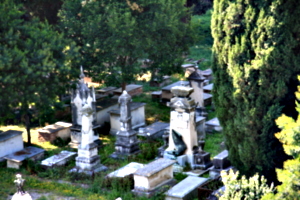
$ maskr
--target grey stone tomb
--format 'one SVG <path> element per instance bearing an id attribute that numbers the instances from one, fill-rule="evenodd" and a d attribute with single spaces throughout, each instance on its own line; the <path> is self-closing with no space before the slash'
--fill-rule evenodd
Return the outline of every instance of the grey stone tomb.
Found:
<path id="1" fill-rule="evenodd" d="M 197 198 L 198 194 L 197 193 L 197 188 L 201 185 L 207 182 L 208 180 L 207 178 L 191 176 L 189 176 L 177 184 L 165 193 L 167 195 L 166 196 L 165 200 L 189 200 Z"/>
<path id="2" fill-rule="evenodd" d="M 85 103 L 80 110 L 82 123 L 82 130 L 81 128 L 82 133 L 81 142 L 79 146 L 78 147 L 78 155 L 76 158 L 76 167 L 70 170 L 70 172 L 77 172 L 82 173 L 82 172 L 90 175 L 96 172 L 107 170 L 107 167 L 104 166 L 100 164 L 100 157 L 98 154 L 98 148 L 97 150 L 98 145 L 94 142 L 93 119 L 94 115 L 94 111 L 90 104 L 86 101 Z"/>
<path id="3" fill-rule="evenodd" d="M 134 189 L 131 191 L 135 194 L 141 196 L 145 196 L 149 197 L 155 195 L 153 194 L 160 193 L 166 191 L 166 187 L 163 187 L 168 185 L 171 186 L 175 184 L 175 180 L 173 178 L 173 165 L 176 161 L 171 160 L 162 158 L 160 158 L 148 164 L 144 167 L 137 170 L 134 174 Z"/>
<path id="4" fill-rule="evenodd" d="M 139 146 L 138 144 L 139 142 L 137 138 L 137 132 L 132 129 L 132 125 L 131 120 L 132 120 L 131 113 L 130 104 L 131 100 L 131 96 L 124 90 L 118 101 L 120 106 L 120 129 L 117 133 L 116 135 L 115 152 L 110 156 L 113 158 L 121 158 L 121 157 L 137 153 L 139 152 Z"/>
<path id="5" fill-rule="evenodd" d="M 81 66 L 81 70 L 80 79 L 75 90 L 72 90 L 71 96 L 72 118 L 72 127 L 70 127 L 71 133 L 71 138 L 70 147 L 74 148 L 78 148 L 79 145 L 81 141 L 81 136 L 82 116 L 81 111 L 84 104 L 88 104 L 91 108 L 93 111 L 93 116 L 92 127 L 94 130 L 98 128 L 100 126 L 96 124 L 96 101 L 94 88 L 88 88 L 87 84 L 84 83 L 84 79 L 85 75 L 84 75 L 82 67 Z M 96 140 L 98 139 L 98 135 L 95 135 L 94 138 Z"/>
<path id="6" fill-rule="evenodd" d="M 9 154 L 22 150 L 24 147 L 24 145 L 22 135 L 22 131 L 10 130 L 8 130 L 8 131 L 0 133 L 0 161 L 3 161 L 4 159 L 3 157 Z"/>
<path id="7" fill-rule="evenodd" d="M 68 161 L 74 158 L 77 153 L 75 152 L 65 151 L 61 151 L 59 154 L 55 155 L 52 156 L 46 159 L 41 162 L 41 165 L 47 168 L 51 168 L 52 167 L 65 165 Z"/>

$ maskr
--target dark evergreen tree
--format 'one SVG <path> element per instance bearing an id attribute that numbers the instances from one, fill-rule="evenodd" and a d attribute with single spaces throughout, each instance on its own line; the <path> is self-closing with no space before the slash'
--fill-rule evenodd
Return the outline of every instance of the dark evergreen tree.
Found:
<path id="1" fill-rule="evenodd" d="M 152 64 L 150 67 L 151 71 L 158 71 L 167 73 L 175 69 L 174 66 L 179 66 L 184 61 L 181 57 L 183 53 L 188 51 L 188 48 L 193 40 L 193 32 L 189 22 L 185 23 L 182 19 L 187 17 L 189 14 L 182 0 L 156 0 L 118 1 L 110 0 L 94 1 L 66 0 L 60 13 L 62 30 L 81 47 L 81 56 L 79 60 L 85 68 L 91 72 L 93 77 L 99 80 L 105 80 L 107 84 L 111 79 L 119 85 L 122 84 L 123 88 L 125 84 L 133 80 L 136 75 L 141 72 L 141 59 L 150 59 Z"/>
<path id="2" fill-rule="evenodd" d="M 217 115 L 223 128 L 230 159 L 240 172 L 249 176 L 257 172 L 264 175 L 270 181 L 276 181 L 275 167 L 280 168 L 287 157 L 283 150 L 281 143 L 273 135 L 279 130 L 274 122 L 282 112 L 295 118 L 297 114 L 295 110 L 295 97 L 294 93 L 297 89 L 297 76 L 300 72 L 300 17 L 300 3 L 296 0 L 215 0 L 212 21 L 212 34 L 214 39 L 213 52 L 214 89 L 213 93 L 217 111 Z"/>
<path id="3" fill-rule="evenodd" d="M 71 44 L 63 38 L 63 36 L 57 32 L 53 31 L 51 27 L 46 23 L 42 23 L 35 19 L 28 21 L 24 20 L 24 12 L 21 5 L 17 5 L 8 0 L 2 0 L 0 6 L 0 95 L 1 93 L 0 101 L 1 119 L 9 114 L 11 110 L 16 109 L 20 111 L 26 127 L 28 135 L 28 143 L 31 144 L 30 135 L 31 112 L 33 108 L 41 113 L 52 107 L 54 102 L 58 100 L 57 96 L 62 93 L 65 88 L 65 84 L 69 81 L 70 64 L 66 62 L 72 60 L 67 56 L 72 56 L 71 52 L 75 52 Z"/>

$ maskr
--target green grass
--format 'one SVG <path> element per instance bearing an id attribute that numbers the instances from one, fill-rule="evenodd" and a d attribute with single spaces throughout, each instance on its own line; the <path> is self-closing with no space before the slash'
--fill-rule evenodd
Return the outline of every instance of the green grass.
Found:
<path id="1" fill-rule="evenodd" d="M 223 134 L 219 132 L 213 131 L 213 133 L 206 134 L 205 143 L 204 149 L 205 151 L 210 153 L 212 159 L 216 155 L 221 152 L 220 144 L 224 141 L 224 136 Z"/>

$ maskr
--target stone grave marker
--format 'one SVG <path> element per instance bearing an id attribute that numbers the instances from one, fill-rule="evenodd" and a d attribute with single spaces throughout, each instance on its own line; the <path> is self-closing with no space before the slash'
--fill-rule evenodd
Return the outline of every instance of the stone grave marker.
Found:
<path id="1" fill-rule="evenodd" d="M 112 172 L 107 175 L 108 178 L 114 178 L 114 177 L 118 178 L 122 178 L 133 175 L 137 170 L 144 167 L 145 165 L 140 163 L 134 162 L 132 162 L 123 167 L 117 170 Z"/>
<path id="2" fill-rule="evenodd" d="M 203 92 L 207 93 L 211 93 L 213 88 L 213 83 L 209 84 L 203 87 Z"/>
<path id="3" fill-rule="evenodd" d="M 33 161 L 35 161 L 43 159 L 45 150 L 43 149 L 31 146 L 27 147 L 22 150 L 15 152 L 4 157 L 7 161 L 7 166 L 8 168 L 12 168 L 19 169 L 23 163 L 23 162 L 25 159 L 29 159 Z"/>
<path id="4" fill-rule="evenodd" d="M 1 162 L 4 158 L 4 156 L 8 155 L 21 150 L 24 149 L 24 145 L 22 135 L 22 131 L 10 130 L 0 133 L 0 160 Z"/>
<path id="5" fill-rule="evenodd" d="M 162 88 L 162 95 L 161 93 L 162 102 L 169 102 L 171 98 L 173 98 L 174 95 L 173 94 L 171 91 L 171 87 L 172 88 L 176 86 L 182 86 L 180 85 L 187 86 L 189 85 L 189 82 L 187 81 L 180 81 L 176 82 Z"/>
<path id="6" fill-rule="evenodd" d="M 70 128 L 72 125 L 71 123 L 63 122 L 56 122 L 55 124 L 49 125 L 41 129 L 38 129 L 38 134 L 39 132 L 38 138 L 39 142 L 44 142 L 48 141 L 53 142 L 55 139 L 60 138 L 65 141 L 70 138 Z"/>
<path id="7" fill-rule="evenodd" d="M 131 121 L 132 129 L 136 129 L 140 127 L 142 127 L 146 125 L 145 120 L 145 103 L 137 102 L 130 102 L 129 104 L 131 115 Z M 110 115 L 110 123 L 111 127 L 110 134 L 115 135 L 119 131 L 121 127 L 120 125 L 121 109 L 113 109 L 108 112 Z"/>
<path id="8" fill-rule="evenodd" d="M 165 200 L 189 200 L 194 199 L 198 196 L 198 192 L 197 190 L 199 186 L 207 182 L 208 180 L 207 178 L 191 176 L 189 176 L 174 186 L 164 194 L 166 194 L 166 196 Z"/>
<path id="9" fill-rule="evenodd" d="M 94 142 L 93 119 L 94 114 L 94 110 L 90 104 L 86 101 L 84 101 L 85 103 L 80 110 L 82 122 L 81 130 L 82 134 L 80 146 L 79 144 L 78 149 L 78 155 L 76 158 L 76 167 L 70 170 L 70 172 L 85 173 L 89 175 L 91 175 L 95 173 L 95 172 L 104 171 L 108 168 L 100 164 L 100 157 L 98 154 L 98 148 L 97 150 L 98 145 Z"/>
<path id="10" fill-rule="evenodd" d="M 41 162 L 41 165 L 47 168 L 49 168 L 59 166 L 65 165 L 68 161 L 74 158 L 77 153 L 75 152 L 65 151 L 61 151 L 59 154 L 55 155 L 52 156 L 46 159 Z"/>
<path id="11" fill-rule="evenodd" d="M 125 156 L 135 154 L 139 152 L 139 146 L 138 144 L 139 142 L 137 138 L 137 132 L 132 129 L 132 118 L 130 104 L 131 100 L 132 100 L 130 95 L 124 90 L 122 95 L 119 97 L 120 111 L 120 119 L 119 117 L 120 129 L 116 135 L 115 152 L 109 156 L 116 159 L 121 158 Z"/>
<path id="12" fill-rule="evenodd" d="M 165 191 L 166 187 L 163 186 L 170 185 L 174 185 L 175 181 L 173 178 L 173 164 L 177 162 L 176 161 L 162 158 L 160 158 L 148 164 L 144 167 L 137 170 L 134 174 L 134 189 L 131 191 L 135 194 L 141 196 L 145 196 L 150 197 L 157 193 L 160 193 Z"/>

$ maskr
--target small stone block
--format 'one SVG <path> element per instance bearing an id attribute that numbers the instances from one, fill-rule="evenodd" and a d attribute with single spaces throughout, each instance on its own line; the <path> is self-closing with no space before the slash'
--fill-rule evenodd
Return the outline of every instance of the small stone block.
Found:
<path id="1" fill-rule="evenodd" d="M 41 162 L 41 165 L 47 167 L 60 166 L 65 164 L 74 157 L 77 153 L 75 152 L 65 151 L 63 151 L 58 154 L 50 157 L 46 159 Z"/>
<path id="2" fill-rule="evenodd" d="M 153 139 L 157 138 L 161 138 L 164 131 L 169 125 L 169 123 L 160 122 L 156 122 L 144 128 L 140 128 L 139 132 L 138 133 L 139 136 L 148 137 L 152 138 Z"/>
<path id="3" fill-rule="evenodd" d="M 213 162 L 214 167 L 217 169 L 224 169 L 230 166 L 230 161 L 228 159 L 228 150 L 225 150 L 223 151 L 214 157 L 212 162 Z"/>
<path id="4" fill-rule="evenodd" d="M 135 175 L 137 175 L 149 177 L 158 172 L 176 163 L 176 161 L 162 158 L 160 158 L 148 164 L 144 167 L 139 169 L 135 172 Z"/>
<path id="5" fill-rule="evenodd" d="M 166 196 L 165 200 L 188 200 L 193 199 L 197 197 L 197 188 L 201 185 L 207 182 L 208 180 L 207 178 L 199 177 L 189 176 L 183 180 L 166 192 Z"/>
<path id="6" fill-rule="evenodd" d="M 203 92 L 207 93 L 211 93 L 211 92 L 213 88 L 213 83 L 212 83 L 210 84 L 209 84 L 203 87 Z"/>
<path id="7" fill-rule="evenodd" d="M 211 105 L 212 101 L 212 95 L 208 93 L 203 93 L 204 106 L 206 106 Z"/>

